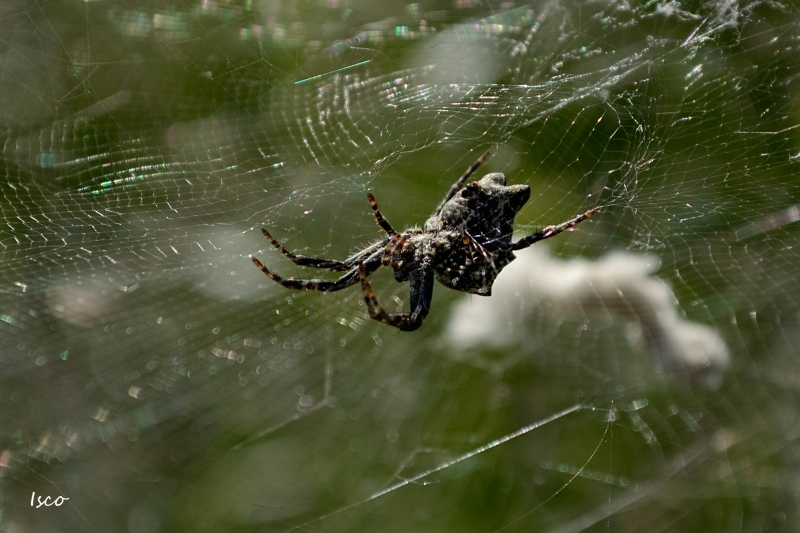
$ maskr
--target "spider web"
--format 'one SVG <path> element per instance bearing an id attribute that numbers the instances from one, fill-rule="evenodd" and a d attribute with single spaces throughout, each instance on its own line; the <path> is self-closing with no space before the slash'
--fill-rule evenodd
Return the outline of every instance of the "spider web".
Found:
<path id="1" fill-rule="evenodd" d="M 387 531 L 778 530 L 798 520 L 795 484 L 798 309 L 798 204 L 800 17 L 790 2 L 592 2 L 359 4 L 226 1 L 159 3 L 19 1 L 0 8 L 0 97 L 3 122 L 0 343 L 1 526 L 7 531 Z M 423 223 L 456 178 L 488 148 L 493 157 L 476 173 L 503 172 L 509 182 L 530 184 L 532 197 L 514 223 L 521 236 L 599 205 L 601 212 L 575 229 L 524 251 L 500 276 L 489 299 L 436 288 L 431 313 L 419 331 L 405 334 L 369 319 L 358 287 L 327 295 L 286 291 L 252 266 L 251 254 L 283 276 L 318 276 L 283 259 L 259 232 L 263 226 L 291 251 L 340 260 L 381 237 L 365 197 L 370 190 L 395 229 Z M 408 290 L 383 269 L 370 278 L 388 311 L 408 307 Z M 70 498 L 59 506 L 37 507 L 35 497 Z"/>

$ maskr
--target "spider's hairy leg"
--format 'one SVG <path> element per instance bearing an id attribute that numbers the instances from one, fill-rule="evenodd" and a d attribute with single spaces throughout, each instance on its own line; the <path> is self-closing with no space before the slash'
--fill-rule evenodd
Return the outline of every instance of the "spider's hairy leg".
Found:
<path id="1" fill-rule="evenodd" d="M 438 216 L 446 203 L 455 196 L 456 193 L 462 188 L 464 184 L 475 171 L 488 159 L 491 154 L 491 150 L 487 150 L 484 154 L 480 156 L 450 188 L 447 193 L 434 212 L 434 216 Z"/>
<path id="2" fill-rule="evenodd" d="M 348 271 L 353 265 L 343 261 L 333 260 L 293 254 L 287 250 L 275 239 L 271 235 L 266 229 L 262 228 L 262 232 L 267 239 L 285 256 L 298 265 L 303 266 L 307 266 L 334 271 Z"/>
<path id="3" fill-rule="evenodd" d="M 565 231 L 573 228 L 578 224 L 598 213 L 601 209 L 599 206 L 578 215 L 568 220 L 557 225 L 547 227 L 537 232 L 523 238 L 511 245 L 511 250 L 520 250 L 526 248 L 539 241 L 544 240 L 559 234 Z"/>
<path id="4" fill-rule="evenodd" d="M 265 266 L 255 257 L 250 257 L 254 264 L 271 279 L 282 286 L 286 288 L 297 290 L 313 290 L 323 292 L 334 292 L 351 286 L 359 281 L 359 267 L 353 267 L 338 279 L 334 281 L 319 279 L 287 278 L 283 278 L 271 271 Z M 382 266 L 381 259 L 382 251 L 374 253 L 363 261 L 359 261 L 359 265 L 363 265 L 366 275 L 370 274 Z"/>
<path id="5" fill-rule="evenodd" d="M 371 318 L 375 320 L 397 328 L 403 331 L 412 331 L 419 328 L 430 309 L 433 287 L 433 272 L 429 264 L 423 265 L 416 273 L 411 276 L 411 291 L 410 304 L 413 311 L 409 313 L 402 313 L 390 314 L 385 311 L 377 300 L 376 294 L 366 279 L 368 273 L 364 264 L 359 262 L 359 275 L 366 304 Z"/>
<path id="6" fill-rule="evenodd" d="M 372 209 L 377 222 L 384 231 L 389 235 L 394 235 L 397 233 L 391 225 L 382 214 L 378 205 L 373 195 L 368 192 L 368 200 Z"/>
<path id="7" fill-rule="evenodd" d="M 395 234 L 385 246 L 382 261 L 383 266 L 390 266 L 394 261 L 399 260 L 399 253 L 402 247 L 402 243 L 407 239 L 403 234 Z"/>
<path id="8" fill-rule="evenodd" d="M 462 243 L 465 249 L 469 255 L 465 259 L 464 267 L 465 266 L 467 267 L 474 263 L 474 249 L 472 248 L 470 239 L 468 234 L 465 229 L 462 235 Z"/>

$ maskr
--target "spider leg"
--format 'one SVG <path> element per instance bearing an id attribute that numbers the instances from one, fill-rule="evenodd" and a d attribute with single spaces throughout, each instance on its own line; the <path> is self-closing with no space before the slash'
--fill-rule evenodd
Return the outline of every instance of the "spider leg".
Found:
<path id="1" fill-rule="evenodd" d="M 334 271 L 347 271 L 354 265 L 345 261 L 332 260 L 294 254 L 285 249 L 277 240 L 272 237 L 266 229 L 262 228 L 262 232 L 267 239 L 285 256 L 298 265 L 303 266 L 307 266 Z"/>
<path id="2" fill-rule="evenodd" d="M 375 320 L 397 328 L 403 331 L 412 331 L 418 329 L 429 312 L 432 298 L 434 280 L 433 271 L 429 263 L 425 263 L 422 267 L 410 276 L 411 289 L 410 304 L 411 312 L 391 314 L 387 313 L 378 302 L 376 295 L 366 279 L 367 271 L 364 263 L 359 263 L 359 275 L 366 304 L 371 318 Z"/>
<path id="3" fill-rule="evenodd" d="M 468 252 L 468 256 L 465 260 L 465 266 L 469 266 L 474 263 L 475 253 L 474 248 L 472 248 L 471 243 L 470 237 L 465 230 L 462 235 L 462 242 L 464 249 Z"/>
<path id="4" fill-rule="evenodd" d="M 365 275 L 369 275 L 382 266 L 381 260 L 383 251 L 372 253 L 365 261 L 359 261 L 360 267 L 353 267 L 338 279 L 334 281 L 319 279 L 283 278 L 271 271 L 266 267 L 255 257 L 251 257 L 254 264 L 271 279 L 282 286 L 290 289 L 299 290 L 313 290 L 323 292 L 335 292 L 351 286 L 359 281 L 360 268 L 364 269 Z"/>
<path id="5" fill-rule="evenodd" d="M 557 225 L 547 227 L 539 231 L 521 239 L 515 243 L 511 243 L 511 250 L 520 250 L 528 247 L 537 242 L 554 236 L 571 229 L 581 222 L 591 217 L 600 211 L 601 207 L 596 207 L 586 212 L 579 214 L 569 220 Z"/>
<path id="6" fill-rule="evenodd" d="M 391 225 L 382 214 L 378 205 L 374 197 L 371 193 L 368 193 L 368 200 L 372 209 L 377 222 L 384 231 L 389 235 L 395 235 L 396 232 Z"/>
<path id="7" fill-rule="evenodd" d="M 438 216 L 446 203 L 462 188 L 464 184 L 475 171 L 489 158 L 491 151 L 487 150 L 484 154 L 480 156 L 450 188 L 444 198 L 437 207 L 433 216 Z"/>
<path id="8" fill-rule="evenodd" d="M 399 259 L 399 254 L 402 243 L 406 238 L 399 234 L 397 234 L 392 237 L 387 245 L 386 245 L 382 260 L 382 264 L 385 266 L 390 266 L 394 260 Z"/>

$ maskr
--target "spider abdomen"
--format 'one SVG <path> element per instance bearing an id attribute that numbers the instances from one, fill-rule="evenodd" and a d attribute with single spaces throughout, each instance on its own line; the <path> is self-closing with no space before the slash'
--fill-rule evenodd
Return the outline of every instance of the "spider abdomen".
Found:
<path id="1" fill-rule="evenodd" d="M 495 280 L 504 267 L 514 260 L 515 256 L 512 251 L 499 250 L 491 253 L 464 246 L 456 246 L 440 253 L 434 270 L 436 279 L 443 285 L 458 291 L 486 296 L 491 295 L 491 289 Z"/>

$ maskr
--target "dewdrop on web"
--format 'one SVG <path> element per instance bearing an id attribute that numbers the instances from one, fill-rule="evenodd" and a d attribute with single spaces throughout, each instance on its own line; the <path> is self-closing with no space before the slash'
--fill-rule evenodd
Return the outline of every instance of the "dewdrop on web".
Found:
<path id="1" fill-rule="evenodd" d="M 462 298 L 454 307 L 444 334 L 446 345 L 462 356 L 481 348 L 502 349 L 531 344 L 531 338 L 541 329 L 525 326 L 543 313 L 546 319 L 559 320 L 570 319 L 624 323 L 626 339 L 631 346 L 652 354 L 666 372 L 683 374 L 711 389 L 719 388 L 730 362 L 730 353 L 726 344 L 715 328 L 685 319 L 677 310 L 677 301 L 671 288 L 664 282 L 652 275 L 659 265 L 658 259 L 653 255 L 615 252 L 595 260 L 579 258 L 561 260 L 553 258 L 545 247 L 519 252 L 517 260 L 508 266 L 495 284 L 492 298 Z"/>

